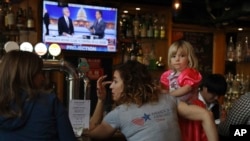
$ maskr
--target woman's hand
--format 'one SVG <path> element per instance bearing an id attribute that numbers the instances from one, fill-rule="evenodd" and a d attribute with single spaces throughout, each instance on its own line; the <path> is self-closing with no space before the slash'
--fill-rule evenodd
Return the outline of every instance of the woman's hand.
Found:
<path id="1" fill-rule="evenodd" d="M 106 93 L 107 94 L 105 86 L 108 84 L 110 84 L 113 82 L 111 81 L 103 81 L 107 76 L 108 75 L 104 75 L 100 77 L 99 78 L 97 81 L 97 96 L 99 100 L 104 101 L 106 97 Z"/>
<path id="2" fill-rule="evenodd" d="M 103 76 L 101 76 L 97 81 L 97 94 L 98 100 L 96 104 L 95 110 L 91 118 L 90 117 L 89 131 L 91 131 L 99 125 L 102 121 L 104 110 L 104 103 L 106 96 L 107 92 L 106 91 L 105 85 L 106 87 L 106 85 L 111 83 L 111 81 L 103 81 L 107 76 L 105 75 Z M 85 135 L 86 135 L 89 133 L 87 132 Z"/>

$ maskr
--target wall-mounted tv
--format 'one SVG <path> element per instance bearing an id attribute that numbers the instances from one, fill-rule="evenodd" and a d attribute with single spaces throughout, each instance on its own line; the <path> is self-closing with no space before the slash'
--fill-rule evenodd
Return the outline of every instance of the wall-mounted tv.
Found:
<path id="1" fill-rule="evenodd" d="M 43 11 L 42 38 L 42 42 L 48 46 L 53 43 L 59 44 L 62 50 L 82 51 L 99 52 L 117 52 L 117 23 L 118 9 L 115 7 L 111 7 L 96 5 L 90 5 L 78 3 L 68 3 L 67 6 L 59 6 L 57 1 L 44 0 L 42 1 L 43 7 Z"/>

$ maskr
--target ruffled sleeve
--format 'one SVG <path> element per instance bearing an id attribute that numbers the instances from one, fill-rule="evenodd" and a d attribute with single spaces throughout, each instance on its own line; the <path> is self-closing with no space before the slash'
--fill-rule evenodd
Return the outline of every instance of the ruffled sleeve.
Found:
<path id="1" fill-rule="evenodd" d="M 195 87 L 199 85 L 201 81 L 202 77 L 200 73 L 196 69 L 190 68 L 185 69 L 181 74 L 180 74 L 178 78 L 178 82 L 181 87 L 187 85 L 191 85 L 189 86 Z"/>
<path id="2" fill-rule="evenodd" d="M 161 84 L 163 85 L 165 89 L 169 89 L 169 82 L 168 78 L 169 76 L 172 72 L 172 70 L 167 70 L 169 71 L 166 71 L 161 75 L 160 80 Z"/>

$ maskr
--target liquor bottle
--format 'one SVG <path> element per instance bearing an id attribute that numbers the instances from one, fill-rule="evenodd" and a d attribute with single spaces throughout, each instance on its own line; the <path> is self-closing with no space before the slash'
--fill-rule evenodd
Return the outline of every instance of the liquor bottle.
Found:
<path id="1" fill-rule="evenodd" d="M 4 4 L 1 0 L 0 3 L 0 30 L 3 26 L 4 28 L 4 26 L 5 22 L 4 24 L 5 20 L 5 17 Z"/>
<path id="2" fill-rule="evenodd" d="M 144 15 L 143 14 L 141 19 L 140 26 L 140 36 L 141 38 L 145 38 L 147 35 L 147 25 L 146 20 Z"/>
<path id="3" fill-rule="evenodd" d="M 160 22 L 161 20 L 160 25 L 160 37 L 161 39 L 165 38 L 166 31 L 164 30 L 166 30 L 165 27 L 166 22 L 165 19 L 165 15 L 161 15 Z"/>
<path id="4" fill-rule="evenodd" d="M 12 9 L 12 7 L 9 3 L 8 8 L 8 10 L 6 15 L 5 18 L 5 26 L 8 28 L 6 29 L 13 30 L 14 29 L 15 23 L 15 16 Z"/>
<path id="5" fill-rule="evenodd" d="M 227 46 L 227 60 L 230 61 L 234 61 L 235 59 L 234 49 L 234 45 L 232 36 L 231 36 Z"/>
<path id="6" fill-rule="evenodd" d="M 159 24 L 158 26 L 159 22 L 158 15 L 155 15 L 154 18 L 153 30 L 154 38 L 159 38 L 159 32 L 160 34 L 159 29 Z"/>
<path id="7" fill-rule="evenodd" d="M 148 65 L 149 70 L 156 70 L 157 68 L 156 62 L 155 49 L 154 44 L 153 44 L 150 51 L 149 58 L 150 56 L 149 67 Z"/>
<path id="8" fill-rule="evenodd" d="M 236 46 L 235 53 L 235 59 L 237 62 L 241 62 L 243 59 L 243 51 L 241 43 L 242 42 L 238 42 Z"/>
<path id="9" fill-rule="evenodd" d="M 25 22 L 24 12 L 22 8 L 19 7 L 16 15 L 16 24 L 19 29 L 23 27 Z"/>
<path id="10" fill-rule="evenodd" d="M 250 48 L 248 44 L 248 38 L 246 35 L 244 44 L 244 48 L 245 52 L 244 50 L 245 54 L 244 60 L 247 62 L 249 62 L 250 60 Z"/>
<path id="11" fill-rule="evenodd" d="M 236 74 L 232 83 L 232 93 L 235 94 L 239 94 L 240 90 L 240 75 L 238 74 Z"/>
<path id="12" fill-rule="evenodd" d="M 31 7 L 28 7 L 27 12 L 27 21 L 26 25 L 27 23 L 26 27 L 29 29 L 33 29 L 35 25 L 34 24 L 33 11 Z"/>
<path id="13" fill-rule="evenodd" d="M 132 40 L 134 41 L 131 43 L 130 55 L 128 56 L 130 56 L 130 60 L 136 60 L 137 51 L 136 48 L 136 40 Z"/>
<path id="14" fill-rule="evenodd" d="M 136 47 L 138 51 L 137 50 L 136 60 L 141 63 L 143 64 L 143 51 L 141 45 L 142 44 L 137 43 L 137 47 Z"/>
<path id="15" fill-rule="evenodd" d="M 121 46 L 123 54 L 123 59 L 122 57 L 123 61 L 122 62 L 124 63 L 128 61 L 130 58 L 129 54 L 130 52 L 130 48 L 127 48 L 126 44 L 124 43 L 122 43 Z"/>
<path id="16" fill-rule="evenodd" d="M 133 31 L 134 37 L 139 37 L 140 34 L 139 31 L 140 26 L 139 28 L 140 24 L 139 17 L 137 13 L 136 14 L 133 20 Z"/>
<path id="17" fill-rule="evenodd" d="M 152 38 L 153 36 L 153 24 L 152 17 L 150 14 L 147 21 L 148 25 L 147 32 L 147 36 L 148 38 Z"/>
<path id="18" fill-rule="evenodd" d="M 143 64 L 147 66 L 148 67 L 150 63 L 150 54 L 149 56 L 150 52 L 148 48 L 146 48 L 144 53 L 143 54 Z"/>
<path id="19" fill-rule="evenodd" d="M 132 16 L 128 15 L 126 25 L 126 37 L 129 37 L 127 38 L 132 37 L 132 24 L 131 17 Z"/>

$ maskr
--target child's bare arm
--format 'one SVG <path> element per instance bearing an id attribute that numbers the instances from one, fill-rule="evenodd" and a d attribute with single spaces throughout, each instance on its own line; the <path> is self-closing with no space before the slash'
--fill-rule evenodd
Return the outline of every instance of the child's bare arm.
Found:
<path id="1" fill-rule="evenodd" d="M 192 87 L 190 85 L 186 85 L 184 86 L 179 88 L 171 92 L 170 91 L 170 95 L 175 96 L 182 96 L 186 94 L 192 90 Z"/>

